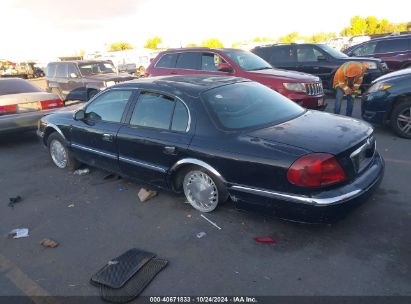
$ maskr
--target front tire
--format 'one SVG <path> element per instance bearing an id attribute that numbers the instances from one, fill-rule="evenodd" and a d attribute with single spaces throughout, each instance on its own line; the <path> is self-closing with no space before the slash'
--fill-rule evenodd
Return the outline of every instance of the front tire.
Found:
<path id="1" fill-rule="evenodd" d="M 399 136 L 404 138 L 411 139 L 411 101 L 405 101 L 396 105 L 393 110 L 390 118 L 390 122 L 392 130 Z"/>
<path id="2" fill-rule="evenodd" d="M 225 202 L 228 197 L 228 193 L 223 183 L 212 174 L 203 168 L 191 167 L 185 173 L 183 181 L 183 188 L 187 201 L 196 209 L 201 212 L 211 212 L 221 203 Z"/>
<path id="3" fill-rule="evenodd" d="M 47 140 L 47 144 L 50 156 L 53 162 L 58 168 L 63 169 L 76 170 L 79 166 L 79 162 L 73 157 L 71 153 L 68 149 L 64 140 L 61 135 L 60 136 L 56 131 L 49 136 Z"/>

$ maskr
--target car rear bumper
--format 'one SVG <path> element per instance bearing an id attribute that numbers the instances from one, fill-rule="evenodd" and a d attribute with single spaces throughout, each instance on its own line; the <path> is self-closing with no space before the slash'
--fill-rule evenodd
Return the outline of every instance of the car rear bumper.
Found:
<path id="1" fill-rule="evenodd" d="M 33 130 L 37 127 L 37 123 L 40 118 L 49 113 L 48 111 L 44 111 L 40 112 L 33 112 L 21 114 L 15 114 L 0 116 L 0 132 L 1 134 L 5 133 L 9 133 L 17 131 Z"/>
<path id="2" fill-rule="evenodd" d="M 372 193 L 379 184 L 383 178 L 385 166 L 383 158 L 376 152 L 374 159 L 367 169 L 352 182 L 339 188 L 326 191 L 310 196 L 299 195 L 254 188 L 241 185 L 230 185 L 229 190 L 230 195 L 238 208 L 251 211 L 258 211 L 275 215 L 282 218 L 302 222 L 327 222 L 339 219 L 355 206 L 365 201 Z"/>

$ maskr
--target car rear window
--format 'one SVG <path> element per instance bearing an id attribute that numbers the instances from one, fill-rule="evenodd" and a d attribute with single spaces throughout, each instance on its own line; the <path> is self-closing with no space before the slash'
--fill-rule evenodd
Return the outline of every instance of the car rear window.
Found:
<path id="1" fill-rule="evenodd" d="M 1 79 L 0 82 L 0 96 L 3 95 L 15 94 L 24 93 L 38 92 L 42 92 L 42 90 L 36 86 L 25 80 L 21 79 Z"/>
<path id="2" fill-rule="evenodd" d="M 252 82 L 243 82 L 224 86 L 209 90 L 203 93 L 202 97 L 214 121 L 221 127 L 225 129 L 234 130 L 261 127 L 280 123 L 301 115 L 305 110 L 292 101 L 271 89 L 258 83 Z"/>
<path id="3" fill-rule="evenodd" d="M 157 63 L 156 66 L 158 68 L 174 68 L 175 66 L 178 54 L 164 54 Z"/>

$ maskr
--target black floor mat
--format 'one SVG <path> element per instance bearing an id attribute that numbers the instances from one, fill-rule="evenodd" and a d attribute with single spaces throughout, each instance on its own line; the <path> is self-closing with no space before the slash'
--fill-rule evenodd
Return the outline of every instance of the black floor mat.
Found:
<path id="1" fill-rule="evenodd" d="M 155 256 L 155 254 L 148 252 L 136 249 L 131 249 L 126 252 L 118 257 L 110 261 L 100 270 L 92 276 L 91 281 L 92 284 L 97 286 L 104 285 L 111 288 L 116 289 L 120 288 L 134 275 L 148 262 Z"/>
<path id="2" fill-rule="evenodd" d="M 126 283 L 122 288 L 116 289 L 108 287 L 104 285 L 100 285 L 100 294 L 103 300 L 110 302 L 117 303 L 125 303 L 131 301 L 137 297 L 154 278 L 161 270 L 167 266 L 168 261 L 162 259 L 154 258 L 150 260 L 128 281 Z"/>

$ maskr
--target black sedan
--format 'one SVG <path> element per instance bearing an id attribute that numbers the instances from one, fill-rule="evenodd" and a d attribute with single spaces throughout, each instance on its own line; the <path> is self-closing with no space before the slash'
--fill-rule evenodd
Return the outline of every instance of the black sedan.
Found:
<path id="1" fill-rule="evenodd" d="M 367 197 L 383 178 L 384 162 L 376 150 L 372 127 L 366 123 L 350 118 L 304 109 L 272 90 L 258 83 L 235 77 L 185 76 L 174 76 L 147 79 L 118 84 L 98 94 L 81 109 L 74 113 L 60 113 L 47 116 L 40 121 L 38 133 L 49 150 L 53 162 L 60 168 L 74 169 L 80 162 L 107 170 L 163 188 L 184 193 L 189 203 L 200 212 L 210 212 L 229 198 L 241 209 L 262 210 L 278 216 L 303 221 L 321 220 L 337 214 Z"/>

